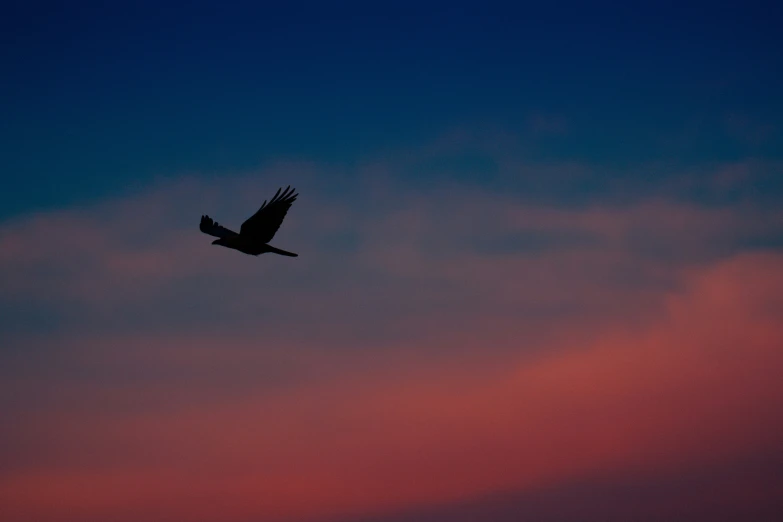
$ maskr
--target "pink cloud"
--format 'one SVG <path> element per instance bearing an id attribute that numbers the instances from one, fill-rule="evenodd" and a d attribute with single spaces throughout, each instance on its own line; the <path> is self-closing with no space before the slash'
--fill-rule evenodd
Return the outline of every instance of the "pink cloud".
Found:
<path id="1" fill-rule="evenodd" d="M 783 404 L 783 391 L 778 378 L 783 368 L 781 314 L 783 259 L 779 254 L 744 255 L 691 272 L 682 290 L 665 296 L 665 314 L 643 327 L 615 324 L 579 343 L 578 334 L 532 356 L 510 351 L 502 357 L 483 359 L 481 346 L 453 346 L 454 357 L 437 358 L 405 355 L 365 358 L 361 371 L 351 365 L 290 389 L 271 393 L 249 392 L 230 401 L 200 399 L 197 407 L 157 413 L 100 414 L 89 409 L 52 412 L 30 437 L 73 457 L 62 468 L 30 467 L 0 480 L 0 503 L 19 520 L 56 520 L 67 514 L 89 520 L 129 512 L 128 518 L 166 516 L 199 520 L 239 520 L 249 517 L 284 520 L 391 511 L 473 498 L 495 491 L 546 487 L 580 478 L 630 472 L 654 474 L 765 451 L 779 451 L 783 427 L 776 419 Z M 176 351 L 198 357 L 198 343 L 171 339 L 163 343 Z M 502 333 L 512 340 L 521 333 L 510 328 Z M 235 341 L 226 340 L 221 348 L 229 354 Z M 151 345 L 147 354 L 154 359 L 158 349 Z"/>
<path id="2" fill-rule="evenodd" d="M 353 194 L 335 199 L 307 194 L 282 228 L 280 246 L 298 245 L 303 255 L 291 264 L 244 256 L 212 247 L 195 222 L 205 211 L 236 229 L 269 178 L 286 173 L 313 180 L 309 166 L 288 165 L 259 179 L 250 176 L 214 184 L 189 178 L 76 212 L 67 210 L 28 217 L 0 226 L 0 289 L 9 304 L 27 299 L 68 310 L 83 305 L 87 330 L 27 337 L 7 368 L 0 390 L 7 397 L 22 397 L 2 438 L 4 470 L 0 472 L 0 509 L 14 521 L 80 519 L 325 520 L 332 516 L 377 514 L 472 499 L 502 491 L 556 487 L 584 478 L 672 472 L 748 455 L 780 452 L 781 426 L 774 418 L 783 403 L 781 372 L 783 260 L 776 252 L 738 253 L 715 247 L 783 229 L 782 215 L 738 204 L 717 209 L 652 197 L 635 205 L 602 204 L 574 210 L 519 202 L 508 196 L 456 187 L 414 193 L 388 180 L 375 185 L 369 180 Z M 562 244 L 494 251 L 476 246 L 480 238 L 508 244 L 525 235 L 563 237 Z M 144 312 L 162 320 L 152 328 L 137 327 L 133 321 Z M 346 253 L 333 245 L 347 231 L 356 242 Z M 104 322 L 126 320 L 131 330 L 104 328 Z M 651 242 L 663 247 L 663 254 L 643 249 Z"/>
<path id="3" fill-rule="evenodd" d="M 117 324 L 124 316 L 155 317 L 187 318 L 194 298 L 204 312 L 193 324 L 202 329 L 214 323 L 203 316 L 210 306 L 253 329 L 266 327 L 275 331 L 274 319 L 264 312 L 273 291 L 277 310 L 295 310 L 309 321 L 291 333 L 342 335 L 365 328 L 382 337 L 382 332 L 443 332 L 451 323 L 490 337 L 498 326 L 525 321 L 531 346 L 543 337 L 562 336 L 548 325 L 556 316 L 577 315 L 594 329 L 617 317 L 642 322 L 661 305 L 660 290 L 678 284 L 681 269 L 702 264 L 716 244 L 727 244 L 783 228 L 782 215 L 740 205 L 715 209 L 651 198 L 636 205 L 595 205 L 575 210 L 519 202 L 508 196 L 456 187 L 414 193 L 392 183 L 379 206 L 353 194 L 344 200 L 309 194 L 285 223 L 279 238 L 284 244 L 297 245 L 303 255 L 290 264 L 268 257 L 258 259 L 210 246 L 210 238 L 198 232 L 195 221 L 204 211 L 238 229 L 254 194 L 259 194 L 264 176 L 233 178 L 218 184 L 186 178 L 125 198 L 76 211 L 50 212 L 0 226 L 0 285 L 6 300 L 29 300 L 67 308 L 82 305 Z M 482 241 L 513 245 L 514 239 L 531 234 L 535 237 L 563 237 L 561 246 L 492 252 L 479 249 Z M 282 166 L 279 171 L 312 183 L 313 174 L 304 166 Z M 353 246 L 343 251 L 335 248 L 342 234 L 351 233 Z M 650 244 L 660 252 L 640 252 Z M 242 206 L 232 199 L 242 193 Z M 195 297 L 184 297 L 188 287 Z"/>

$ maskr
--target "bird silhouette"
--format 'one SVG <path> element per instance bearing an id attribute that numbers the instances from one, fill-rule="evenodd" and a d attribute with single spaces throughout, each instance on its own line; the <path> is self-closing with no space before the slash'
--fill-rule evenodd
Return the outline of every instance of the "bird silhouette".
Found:
<path id="1" fill-rule="evenodd" d="M 268 244 L 275 235 L 292 204 L 299 195 L 289 186 L 281 193 L 281 189 L 278 189 L 275 195 L 269 202 L 265 200 L 260 209 L 243 223 L 238 234 L 214 221 L 207 215 L 202 215 L 199 229 L 203 233 L 220 238 L 211 243 L 234 249 L 249 255 L 257 256 L 269 252 L 297 258 L 298 254 L 279 249 Z"/>

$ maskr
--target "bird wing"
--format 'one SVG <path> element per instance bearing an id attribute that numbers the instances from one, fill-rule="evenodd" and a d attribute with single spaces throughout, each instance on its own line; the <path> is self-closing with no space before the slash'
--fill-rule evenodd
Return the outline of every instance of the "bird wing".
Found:
<path id="1" fill-rule="evenodd" d="M 237 233 L 220 225 L 216 222 L 206 215 L 202 215 L 200 225 L 199 227 L 200 231 L 206 234 L 220 238 L 225 238 L 238 235 Z"/>
<path id="2" fill-rule="evenodd" d="M 256 213 L 245 221 L 241 226 L 240 234 L 244 236 L 248 236 L 260 242 L 267 243 L 272 239 L 282 223 L 287 212 L 298 195 L 289 185 L 282 193 L 279 188 L 275 195 L 268 203 L 265 201 Z"/>

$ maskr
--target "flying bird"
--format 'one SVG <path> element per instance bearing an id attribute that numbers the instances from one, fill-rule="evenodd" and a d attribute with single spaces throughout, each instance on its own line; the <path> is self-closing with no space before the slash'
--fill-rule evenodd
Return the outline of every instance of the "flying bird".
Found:
<path id="1" fill-rule="evenodd" d="M 206 234 L 220 238 L 213 241 L 212 244 L 234 249 L 249 255 L 257 256 L 269 252 L 297 258 L 298 254 L 279 249 L 268 244 L 272 239 L 279 228 L 293 202 L 297 199 L 298 194 L 289 186 L 281 193 L 281 189 L 278 189 L 275 195 L 269 202 L 265 200 L 259 210 L 242 224 L 239 233 L 226 228 L 214 221 L 207 215 L 202 215 L 199 230 Z"/>

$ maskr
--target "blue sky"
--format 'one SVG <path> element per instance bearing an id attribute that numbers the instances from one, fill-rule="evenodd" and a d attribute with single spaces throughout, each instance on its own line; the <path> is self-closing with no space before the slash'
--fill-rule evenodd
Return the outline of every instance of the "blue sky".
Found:
<path id="1" fill-rule="evenodd" d="M 778 520 L 782 507 L 783 315 L 783 13 L 775 2 L 721 4 L 569 2 L 505 5 L 498 3 L 37 2 L 15 1 L 0 6 L 0 513 L 11 522 L 180 520 L 192 522 L 323 522 L 447 520 Z M 300 256 L 248 256 L 212 244 L 196 225 L 203 213 L 234 229 L 280 186 L 291 184 L 300 193 L 271 244 Z"/>
<path id="2" fill-rule="evenodd" d="M 432 140 L 456 128 L 487 129 L 518 134 L 535 144 L 524 153 L 532 161 L 577 161 L 604 167 L 634 165 L 663 160 L 687 165 L 752 157 L 781 158 L 781 130 L 763 132 L 783 117 L 780 9 L 771 2 L 724 5 L 627 5 L 562 2 L 549 5 L 472 3 L 305 3 L 288 6 L 253 2 L 216 3 L 117 3 L 11 2 L 2 17 L 4 82 L 0 88 L 4 109 L 0 170 L 6 180 L 1 202 L 2 216 L 115 194 L 158 177 L 254 168 L 285 157 L 351 166 L 376 156 Z M 534 118 L 555 119 L 565 131 L 548 136 L 528 136 Z"/>

